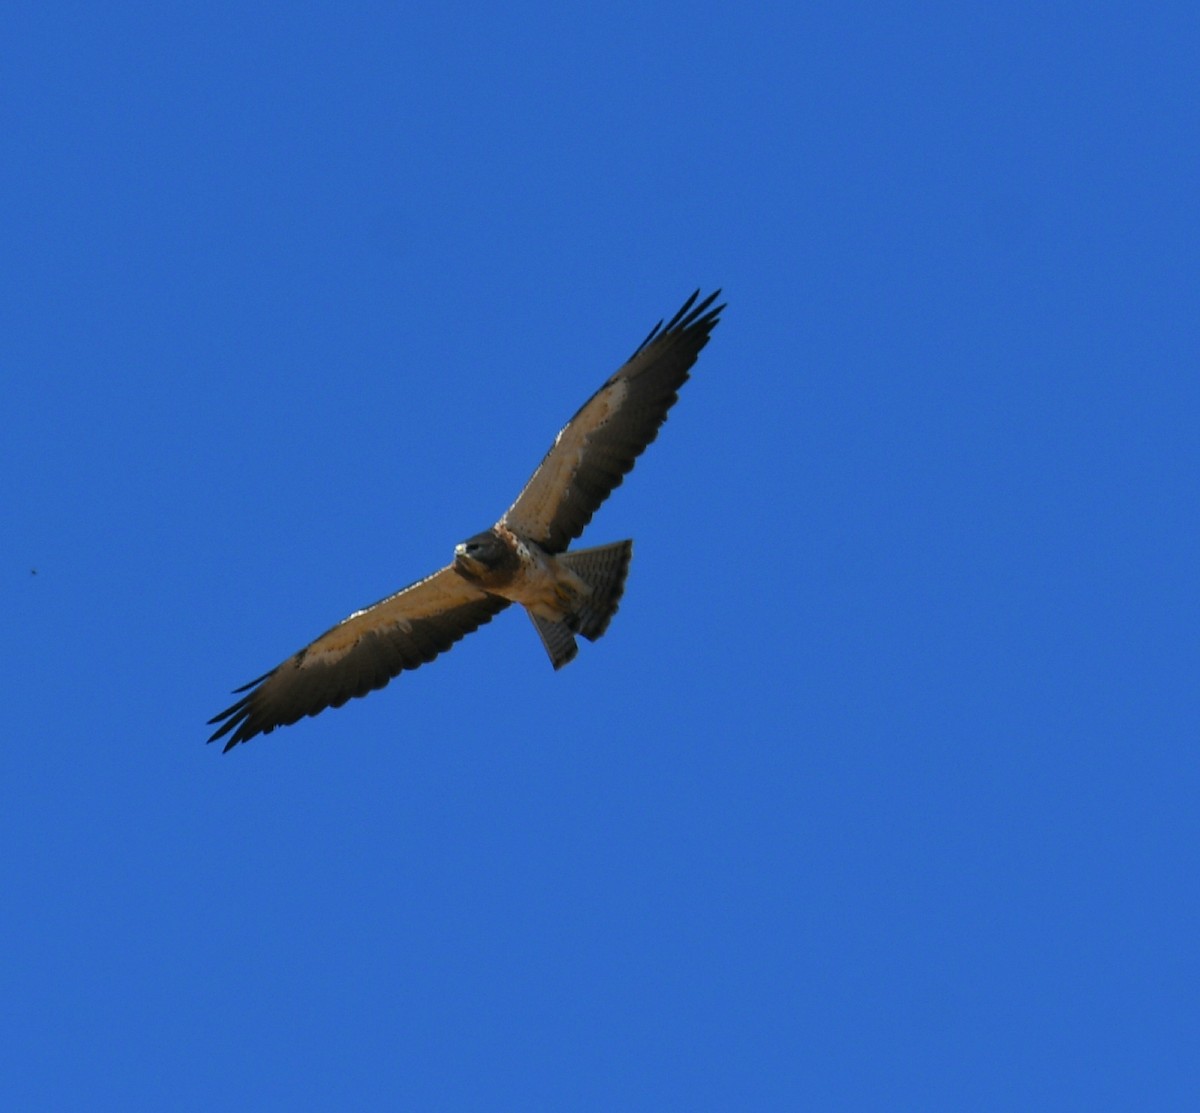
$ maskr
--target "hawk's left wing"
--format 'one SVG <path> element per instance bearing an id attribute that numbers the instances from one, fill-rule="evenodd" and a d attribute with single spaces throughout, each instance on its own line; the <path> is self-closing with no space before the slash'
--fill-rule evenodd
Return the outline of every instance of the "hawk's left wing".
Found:
<path id="1" fill-rule="evenodd" d="M 654 439 L 700 351 L 705 347 L 725 305 L 712 306 L 720 290 L 696 304 L 700 291 L 695 292 L 664 328 L 661 320 L 630 359 L 584 405 L 560 432 L 538 469 L 500 522 L 555 554 L 563 551 L 583 530 L 601 504 L 633 466 L 636 459 Z"/>
<path id="2" fill-rule="evenodd" d="M 370 607 L 353 614 L 267 674 L 235 691 L 248 693 L 209 722 L 222 724 L 209 739 L 210 743 L 230 733 L 225 750 L 260 733 L 266 733 L 378 689 L 402 671 L 412 669 L 430 660 L 482 625 L 509 604 L 507 599 L 481 592 L 449 566 Z"/>

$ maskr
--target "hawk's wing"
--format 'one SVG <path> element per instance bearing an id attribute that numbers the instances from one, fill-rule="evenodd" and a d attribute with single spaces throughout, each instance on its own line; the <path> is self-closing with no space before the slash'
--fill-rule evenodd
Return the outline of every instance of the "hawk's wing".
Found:
<path id="1" fill-rule="evenodd" d="M 631 469 L 636 459 L 655 437 L 691 368 L 706 343 L 724 305 L 709 308 L 720 294 L 719 290 L 697 304 L 697 290 L 664 328 L 661 320 L 630 359 L 584 405 L 560 432 L 538 469 L 500 522 L 555 554 L 580 535 L 600 505 Z"/>
<path id="2" fill-rule="evenodd" d="M 378 689 L 402 671 L 415 668 L 428 661 L 483 624 L 508 605 L 508 600 L 479 591 L 449 566 L 369 607 L 353 614 L 267 674 L 235 691 L 248 693 L 209 722 L 222 724 L 208 740 L 213 742 L 231 732 L 225 750 L 260 733 L 266 733 Z"/>

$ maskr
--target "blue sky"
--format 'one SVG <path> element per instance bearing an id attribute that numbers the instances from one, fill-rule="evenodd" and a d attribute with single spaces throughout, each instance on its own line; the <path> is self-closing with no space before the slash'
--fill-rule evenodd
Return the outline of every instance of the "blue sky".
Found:
<path id="1" fill-rule="evenodd" d="M 7 1023 L 0 1100 L 12 1109 L 1183 1109 L 1196 1103 L 1198 868 L 1198 178 L 1198 19 L 1194 5 L 427 5 L 76 5 L 10 4 L 0 22 L 0 236 L 7 291 L 0 303 L 0 569 L 5 615 L 0 967 Z M 228 695 L 352 611 L 430 572 L 507 506 L 568 416 L 688 292 L 720 285 L 729 308 L 659 439 L 591 524 L 584 543 L 636 538 L 628 592 L 608 634 L 555 675 L 526 619 L 512 612 L 386 690 L 224 754 L 203 740 Z"/>

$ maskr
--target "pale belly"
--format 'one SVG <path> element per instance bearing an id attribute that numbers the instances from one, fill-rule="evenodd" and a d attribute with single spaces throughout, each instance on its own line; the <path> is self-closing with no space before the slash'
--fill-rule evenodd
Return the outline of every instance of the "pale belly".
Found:
<path id="1" fill-rule="evenodd" d="M 559 620 L 574 610 L 576 601 L 588 590 L 579 577 L 563 566 L 551 555 L 535 547 L 519 544 L 518 549 L 521 559 L 519 569 L 504 585 L 488 589 L 501 596 L 523 605 L 537 616 L 550 620 Z"/>

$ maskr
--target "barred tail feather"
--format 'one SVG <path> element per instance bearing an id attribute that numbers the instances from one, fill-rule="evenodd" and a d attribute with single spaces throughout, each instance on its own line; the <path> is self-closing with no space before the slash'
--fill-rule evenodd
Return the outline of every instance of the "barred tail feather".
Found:
<path id="1" fill-rule="evenodd" d="M 570 625 L 585 638 L 594 641 L 604 633 L 617 609 L 623 593 L 632 553 L 632 539 L 606 545 L 562 553 L 557 558 L 559 562 L 585 582 L 591 589 L 590 594 L 581 598 Z"/>
<path id="2" fill-rule="evenodd" d="M 552 662 L 553 668 L 557 670 L 574 659 L 578 651 L 577 645 L 573 632 L 566 622 L 545 619 L 527 611 Z"/>

